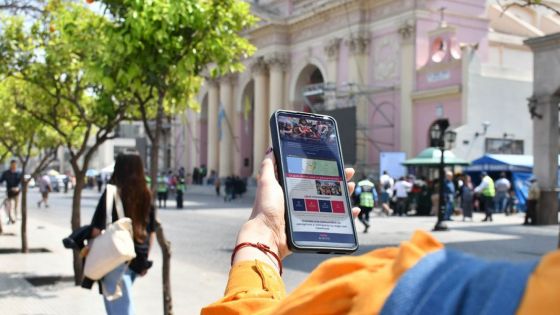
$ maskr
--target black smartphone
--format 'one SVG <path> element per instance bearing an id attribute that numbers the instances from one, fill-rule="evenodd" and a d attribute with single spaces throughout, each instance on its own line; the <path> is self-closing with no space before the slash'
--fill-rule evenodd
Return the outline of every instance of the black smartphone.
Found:
<path id="1" fill-rule="evenodd" d="M 351 253 L 358 249 L 358 244 L 344 170 L 344 165 L 336 120 L 330 116 L 299 112 L 278 110 L 271 116 L 270 123 L 273 148 L 276 160 L 279 181 L 284 191 L 285 205 L 286 231 L 289 249 L 296 252 L 341 253 Z"/>

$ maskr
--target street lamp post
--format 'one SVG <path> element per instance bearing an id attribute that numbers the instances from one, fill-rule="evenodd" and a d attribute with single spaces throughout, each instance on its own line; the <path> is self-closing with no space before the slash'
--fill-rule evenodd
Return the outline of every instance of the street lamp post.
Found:
<path id="1" fill-rule="evenodd" d="M 444 152 L 446 148 L 446 144 L 452 145 L 456 137 L 456 133 L 453 131 L 447 131 L 449 124 L 448 119 L 438 119 L 432 126 L 430 130 L 431 143 L 438 147 L 441 152 L 440 162 L 438 167 L 439 175 L 439 199 L 437 219 L 436 225 L 434 227 L 433 231 L 446 231 L 448 228 L 444 221 L 445 210 L 446 204 L 444 200 L 445 194 L 444 183 L 445 185 L 445 179 L 444 166 L 445 168 Z"/>

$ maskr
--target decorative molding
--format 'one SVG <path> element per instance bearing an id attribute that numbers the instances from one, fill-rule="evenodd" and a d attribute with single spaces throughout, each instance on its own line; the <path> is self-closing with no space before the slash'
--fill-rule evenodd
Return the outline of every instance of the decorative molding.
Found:
<path id="1" fill-rule="evenodd" d="M 398 32 L 400 34 L 401 38 L 404 42 L 412 42 L 413 39 L 416 31 L 414 22 L 413 21 L 407 20 L 399 27 Z"/>
<path id="2" fill-rule="evenodd" d="M 222 76 L 218 79 L 220 83 L 224 83 L 235 84 L 239 76 L 237 73 L 230 73 L 223 76 Z"/>
<path id="3" fill-rule="evenodd" d="M 447 97 L 460 94 L 462 90 L 461 85 L 455 85 L 447 87 L 434 89 L 429 90 L 417 91 L 412 92 L 411 96 L 414 101 L 421 100 L 430 99 L 447 96 Z"/>
<path id="4" fill-rule="evenodd" d="M 367 51 L 370 41 L 371 41 L 368 34 L 366 33 L 357 33 L 359 34 L 354 34 L 350 35 L 350 39 L 347 42 L 348 45 L 352 54 L 358 55 L 362 55 L 367 53 Z"/>
<path id="5" fill-rule="evenodd" d="M 326 44 L 324 48 L 328 58 L 331 59 L 337 59 L 339 55 L 340 47 L 342 40 L 341 38 L 331 38 Z"/>
<path id="6" fill-rule="evenodd" d="M 215 88 L 219 86 L 219 80 L 218 78 L 214 78 L 209 76 L 205 76 L 205 80 L 209 88 Z"/>
<path id="7" fill-rule="evenodd" d="M 396 35 L 389 35 L 375 41 L 373 58 L 374 60 L 374 79 L 377 81 L 386 81 L 395 79 L 397 76 L 398 65 L 399 47 L 398 40 L 395 40 Z"/>
<path id="8" fill-rule="evenodd" d="M 270 69 L 279 69 L 284 72 L 287 68 L 289 64 L 289 58 L 287 54 L 285 53 L 281 53 L 277 52 L 268 55 L 263 58 Z"/>
<path id="9" fill-rule="evenodd" d="M 251 66 L 251 69 L 252 73 L 256 75 L 265 73 L 267 71 L 268 67 L 268 66 L 265 60 L 264 59 L 262 56 L 257 58 L 256 59 Z"/>

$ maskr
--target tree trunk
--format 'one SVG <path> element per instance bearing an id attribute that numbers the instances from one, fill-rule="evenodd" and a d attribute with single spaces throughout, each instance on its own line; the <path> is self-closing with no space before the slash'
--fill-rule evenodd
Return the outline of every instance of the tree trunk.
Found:
<path id="1" fill-rule="evenodd" d="M 78 170 L 74 169 L 74 171 L 76 178 L 76 184 L 74 188 L 72 202 L 71 226 L 73 231 L 79 228 L 81 224 L 81 215 L 80 211 L 81 207 L 81 197 L 84 186 L 85 173 Z M 83 277 L 83 265 L 79 250 L 73 250 L 73 259 L 74 277 L 75 285 L 80 285 Z"/>
<path id="2" fill-rule="evenodd" d="M 21 228 L 21 249 L 22 253 L 28 253 L 28 249 L 27 226 L 27 199 L 28 185 L 28 181 L 26 180 L 22 180 L 22 184 L 21 205 L 21 213 L 22 217 Z"/>
<path id="3" fill-rule="evenodd" d="M 158 228 L 156 232 L 157 240 L 162 252 L 162 258 L 163 262 L 162 269 L 162 275 L 164 315 L 172 315 L 172 296 L 171 291 L 170 268 L 171 246 L 170 242 L 165 237 L 161 223 L 158 223 Z M 163 103 L 165 95 L 164 91 L 160 91 L 158 95 L 158 104 L 155 125 L 155 129 L 153 133 L 152 145 L 150 153 L 150 174 L 152 179 L 151 186 L 152 194 L 155 196 L 157 188 L 157 180 L 159 156 L 159 145 L 162 127 L 164 112 Z M 155 197 L 153 199 L 154 208 L 156 204 Z"/>
<path id="4" fill-rule="evenodd" d="M 157 240 L 162 250 L 163 263 L 162 268 L 162 282 L 163 288 L 164 310 L 165 315 L 173 315 L 171 290 L 170 273 L 171 246 L 170 242 L 165 238 L 163 227 L 158 222 L 158 228 L 156 231 Z"/>

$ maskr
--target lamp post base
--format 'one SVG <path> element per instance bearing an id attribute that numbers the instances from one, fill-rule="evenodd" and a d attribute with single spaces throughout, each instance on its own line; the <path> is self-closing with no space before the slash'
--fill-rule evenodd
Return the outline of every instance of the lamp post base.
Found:
<path id="1" fill-rule="evenodd" d="M 444 221 L 438 221 L 434 227 L 432 231 L 447 231 L 449 230 L 447 226 Z"/>

